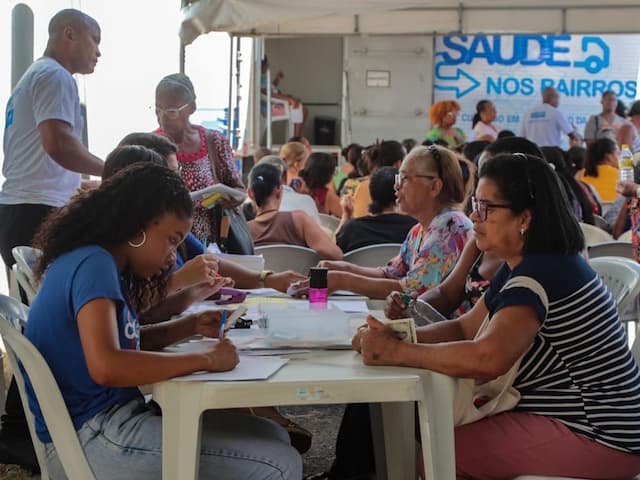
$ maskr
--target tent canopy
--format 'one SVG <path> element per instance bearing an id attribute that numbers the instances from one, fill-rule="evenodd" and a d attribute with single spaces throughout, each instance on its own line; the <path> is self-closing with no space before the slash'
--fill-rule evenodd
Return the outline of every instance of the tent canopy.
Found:
<path id="1" fill-rule="evenodd" d="M 640 6 L 637 0 L 563 0 L 525 0 L 517 3 L 511 0 L 325 0 L 199 0 L 183 8 L 183 18 L 180 35 L 185 44 L 189 44 L 200 35 L 212 31 L 224 31 L 239 35 L 260 36 L 295 35 L 371 35 L 443 33 L 523 33 L 527 32 L 564 33 L 631 33 L 640 31 Z"/>

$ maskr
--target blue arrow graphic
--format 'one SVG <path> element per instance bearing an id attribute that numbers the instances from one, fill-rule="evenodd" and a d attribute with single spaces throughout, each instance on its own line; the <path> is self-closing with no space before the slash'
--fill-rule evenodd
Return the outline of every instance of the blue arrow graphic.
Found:
<path id="1" fill-rule="evenodd" d="M 440 63 L 435 66 L 435 73 L 436 83 L 434 88 L 438 90 L 454 91 L 457 98 L 461 98 L 481 85 L 482 83 L 458 67 L 454 75 L 444 75 L 440 73 L 440 68 L 447 65 L 443 63 Z M 453 82 L 459 82 L 458 84 L 450 85 L 444 85 L 438 82 L 440 81 L 444 81 L 448 83 Z"/>

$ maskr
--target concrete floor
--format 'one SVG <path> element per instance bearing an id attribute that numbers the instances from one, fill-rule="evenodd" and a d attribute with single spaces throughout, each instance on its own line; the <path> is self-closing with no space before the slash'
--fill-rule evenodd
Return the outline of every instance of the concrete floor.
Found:
<path id="1" fill-rule="evenodd" d="M 315 406 L 295 406 L 279 408 L 280 413 L 313 433 L 313 437 L 311 449 L 303 455 L 304 469 L 304 474 L 320 473 L 328 470 L 333 462 L 336 437 L 344 410 L 344 405 L 319 405 Z"/>

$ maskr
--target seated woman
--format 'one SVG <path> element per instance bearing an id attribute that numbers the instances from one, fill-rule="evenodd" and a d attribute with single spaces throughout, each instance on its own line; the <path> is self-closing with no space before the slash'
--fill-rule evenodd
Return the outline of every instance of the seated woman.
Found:
<path id="1" fill-rule="evenodd" d="M 301 193 L 307 193 L 315 202 L 319 213 L 333 215 L 339 217 L 342 215 L 342 208 L 340 204 L 340 200 L 331 181 L 335 168 L 335 163 L 329 154 L 316 152 L 311 154 L 307 160 L 305 167 L 299 173 L 300 178 L 304 181 L 304 187 Z"/>
<path id="2" fill-rule="evenodd" d="M 457 478 L 512 478 L 522 475 L 556 476 L 599 479 L 632 478 L 640 469 L 640 439 L 632 433 L 640 428 L 640 372 L 628 348 L 626 334 L 619 320 L 615 301 L 602 281 L 580 254 L 584 247 L 584 238 L 550 167 L 540 158 L 521 155 L 501 155 L 482 166 L 472 216 L 477 247 L 505 260 L 486 293 L 470 312 L 458 318 L 418 329 L 418 344 L 412 345 L 399 341 L 390 329 L 370 317 L 369 326 L 354 337 L 353 343 L 367 365 L 398 365 L 428 369 L 455 377 L 488 380 L 503 375 L 522 357 L 513 385 L 521 396 L 513 410 L 455 428 Z M 520 278 L 519 287 L 503 289 L 507 281 L 516 277 Z M 476 338 L 478 330 L 486 315 L 489 319 L 488 327 Z"/>
<path id="3" fill-rule="evenodd" d="M 305 166 L 310 153 L 303 143 L 299 142 L 288 142 L 281 147 L 279 155 L 286 163 L 287 167 L 287 177 L 286 184 L 298 193 L 304 193 L 302 192 L 304 185 L 303 180 L 299 177 L 299 173 Z"/>
<path id="4" fill-rule="evenodd" d="M 319 265 L 329 269 L 328 286 L 330 291 L 347 290 L 376 299 L 383 299 L 394 290 L 419 294 L 441 283 L 453 268 L 472 230 L 472 223 L 458 207 L 464 202 L 467 189 L 464 182 L 460 162 L 455 153 L 445 148 L 432 145 L 428 147 L 415 147 L 404 160 L 397 176 L 395 185 L 398 205 L 402 211 L 416 219 L 418 223 L 409 232 L 401 248 L 399 255 L 391 259 L 387 265 L 375 268 L 360 267 L 346 262 L 322 261 Z M 473 181 L 470 176 L 468 186 Z"/>
<path id="5" fill-rule="evenodd" d="M 162 419 L 156 408 L 146 404 L 137 387 L 198 371 L 224 371 L 233 369 L 238 363 L 237 351 L 229 340 L 213 341 L 206 351 L 195 353 L 162 353 L 153 351 L 193 334 L 217 336 L 220 312 L 205 312 L 140 329 L 138 313 L 146 308 L 151 291 L 163 291 L 179 245 L 190 230 L 193 205 L 188 191 L 178 177 L 166 167 L 145 163 L 129 167 L 69 204 L 48 218 L 36 236 L 35 245 L 44 251 L 36 273 L 42 279 L 41 288 L 30 310 L 26 335 L 47 361 L 58 384 L 87 459 L 97 478 L 160 478 L 162 474 Z M 256 417 L 209 410 L 203 414 L 201 449 L 199 459 L 201 477 L 209 478 L 299 479 L 302 473 L 300 457 L 290 444 L 285 430 L 272 422 Z M 52 478 L 66 478 L 32 389 L 27 381 L 29 405 L 35 416 L 38 437 L 45 445 L 49 472 Z"/>
<path id="6" fill-rule="evenodd" d="M 582 147 L 574 146 L 567 151 L 567 160 L 573 173 L 574 177 L 583 191 L 590 205 L 592 214 L 602 216 L 602 207 L 600 199 L 594 188 L 583 181 L 586 155 L 586 149 Z"/>
<path id="7" fill-rule="evenodd" d="M 480 101 L 476 104 L 476 112 L 472 120 L 472 127 L 475 141 L 487 141 L 492 142 L 496 140 L 498 135 L 501 130 L 501 127 L 494 123 L 497 116 L 497 112 L 494 103 L 489 100 L 485 99 Z"/>
<path id="8" fill-rule="evenodd" d="M 376 170 L 371 177 L 369 184 L 369 189 L 372 200 L 369 206 L 369 215 L 358 218 L 353 218 L 353 201 L 350 195 L 343 196 L 341 200 L 343 211 L 341 222 L 336 231 L 336 242 L 344 253 L 361 247 L 385 243 L 402 243 L 410 230 L 417 221 L 412 217 L 398 213 L 394 188 L 397 169 L 392 167 L 383 167 Z"/>
<path id="9" fill-rule="evenodd" d="M 265 286 L 285 292 L 292 282 L 304 279 L 302 275 L 292 271 L 274 272 L 269 271 L 257 272 L 228 261 L 219 259 L 210 253 L 205 253 L 205 247 L 190 231 L 176 252 L 175 271 L 170 275 L 167 286 L 167 297 L 165 301 L 145 312 L 141 319 L 145 323 L 164 320 L 183 311 L 195 302 L 205 299 L 215 293 L 219 287 L 213 289 L 211 285 L 212 280 L 208 273 L 212 268 L 216 268 L 222 276 L 230 277 L 237 288 L 260 288 Z M 165 166 L 175 172 L 180 168 L 176 156 L 176 147 L 169 139 L 152 133 L 140 132 L 127 135 L 115 150 L 107 156 L 102 179 L 106 180 L 122 169 L 135 163 L 149 162 Z"/>
<path id="10" fill-rule="evenodd" d="M 588 146 L 585 161 L 585 171 L 582 180 L 594 188 L 602 202 L 611 202 L 615 201 L 617 194 L 615 188 L 618 178 L 618 158 L 620 152 L 617 144 L 612 140 L 608 138 L 599 138 L 594 141 Z"/>
<path id="11" fill-rule="evenodd" d="M 256 246 L 278 244 L 296 245 L 310 248 L 316 251 L 321 258 L 334 259 L 342 259 L 342 252 L 329 238 L 318 224 L 314 221 L 304 212 L 299 210 L 283 212 L 279 210 L 282 194 L 281 176 L 279 170 L 274 166 L 266 163 L 253 166 L 249 176 L 249 197 L 257 204 L 257 214 L 254 220 L 247 222 Z"/>
<path id="12" fill-rule="evenodd" d="M 394 140 L 388 140 L 377 143 L 368 149 L 365 158 L 367 162 L 367 169 L 372 175 L 378 168 L 385 167 L 392 167 L 399 168 L 400 164 L 407 153 L 401 143 Z M 356 187 L 353 193 L 353 217 L 357 218 L 368 215 L 371 198 L 369 190 L 370 176 L 360 182 Z"/>

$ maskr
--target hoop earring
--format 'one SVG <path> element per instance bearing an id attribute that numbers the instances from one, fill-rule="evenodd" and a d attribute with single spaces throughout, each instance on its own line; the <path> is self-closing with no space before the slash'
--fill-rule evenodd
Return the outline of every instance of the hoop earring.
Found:
<path id="1" fill-rule="evenodd" d="M 146 240 L 146 233 L 143 229 L 142 234 L 142 238 L 141 242 L 137 243 L 131 242 L 133 241 L 128 241 L 128 245 L 134 248 L 139 248 L 143 246 L 145 244 Z"/>

